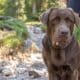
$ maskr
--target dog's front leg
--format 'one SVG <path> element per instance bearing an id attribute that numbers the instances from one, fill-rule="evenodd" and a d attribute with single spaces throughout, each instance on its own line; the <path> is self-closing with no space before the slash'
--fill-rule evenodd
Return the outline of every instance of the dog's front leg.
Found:
<path id="1" fill-rule="evenodd" d="M 51 72 L 48 73 L 49 77 L 49 80 L 59 80 L 59 78 L 55 73 Z"/>

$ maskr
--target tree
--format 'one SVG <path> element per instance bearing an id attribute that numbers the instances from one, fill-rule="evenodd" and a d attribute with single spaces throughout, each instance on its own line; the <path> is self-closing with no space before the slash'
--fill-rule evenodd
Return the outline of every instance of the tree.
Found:
<path id="1" fill-rule="evenodd" d="M 0 15 L 4 15 L 5 13 L 5 6 L 6 0 L 0 0 Z"/>
<path id="2" fill-rule="evenodd" d="M 16 0 L 6 0 L 5 11 L 5 15 L 7 16 L 11 16 L 16 17 L 16 12 L 17 8 L 16 4 Z"/>
<path id="3" fill-rule="evenodd" d="M 19 19 L 25 20 L 26 18 L 24 10 L 25 6 L 25 0 L 16 0 L 16 4 L 17 8 L 16 13 L 17 16 L 15 16 Z"/>
<path id="4" fill-rule="evenodd" d="M 10 16 L 18 18 L 24 20 L 27 18 L 30 19 L 38 20 L 39 15 L 45 10 L 53 6 L 55 7 L 59 4 L 56 3 L 60 0 L 2 0 L 5 1 L 5 7 L 4 5 L 5 9 L 4 7 L 3 12 L 4 12 L 6 16 Z"/>

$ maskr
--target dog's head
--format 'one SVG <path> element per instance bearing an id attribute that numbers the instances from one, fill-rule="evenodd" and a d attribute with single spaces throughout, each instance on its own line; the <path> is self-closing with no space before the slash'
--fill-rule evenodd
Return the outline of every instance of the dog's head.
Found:
<path id="1" fill-rule="evenodd" d="M 49 9 L 43 13 L 40 17 L 41 22 L 47 26 L 47 34 L 50 40 L 53 47 L 57 47 L 64 48 L 65 47 L 71 42 L 73 34 L 74 26 L 74 25 L 78 26 L 79 24 L 79 18 L 77 14 L 71 9 L 68 8 L 64 9 L 59 9 L 57 8 L 53 9 L 55 8 L 51 8 Z"/>

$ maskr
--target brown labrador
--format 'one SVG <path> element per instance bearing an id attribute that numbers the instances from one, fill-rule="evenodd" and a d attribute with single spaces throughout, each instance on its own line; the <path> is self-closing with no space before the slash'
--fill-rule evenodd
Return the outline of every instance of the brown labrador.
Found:
<path id="1" fill-rule="evenodd" d="M 47 31 L 45 37 L 44 37 L 42 42 L 43 44 L 43 58 L 48 70 L 49 78 L 49 80 L 76 80 L 80 79 L 79 77 L 80 77 L 79 73 L 80 61 L 80 48 L 77 41 L 74 36 L 73 33 L 74 28 L 75 24 L 77 27 L 79 24 L 79 20 L 80 22 L 78 15 L 72 10 L 68 8 L 65 9 L 51 8 L 50 9 L 44 12 L 40 17 L 41 22 L 45 25 L 47 26 Z"/>

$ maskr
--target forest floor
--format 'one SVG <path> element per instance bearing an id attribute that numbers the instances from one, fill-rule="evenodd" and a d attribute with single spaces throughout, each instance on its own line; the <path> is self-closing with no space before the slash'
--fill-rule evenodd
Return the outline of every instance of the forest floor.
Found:
<path id="1" fill-rule="evenodd" d="M 39 27 L 29 26 L 28 27 L 28 31 L 30 36 L 25 42 L 25 51 L 22 52 L 18 51 L 19 52 L 15 55 L 16 54 L 10 55 L 1 54 L 1 51 L 0 52 L 0 80 L 48 80 L 48 76 L 47 78 L 48 74 L 46 68 L 46 67 L 42 58 L 42 39 L 45 34 Z M 1 50 L 4 50 L 4 53 L 7 51 L 5 47 L 5 50 L 3 47 Z"/>

